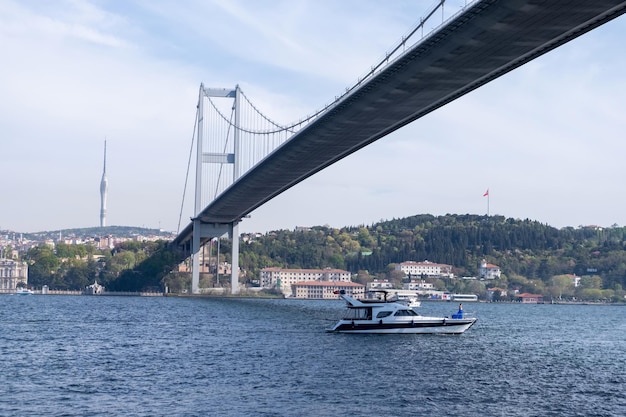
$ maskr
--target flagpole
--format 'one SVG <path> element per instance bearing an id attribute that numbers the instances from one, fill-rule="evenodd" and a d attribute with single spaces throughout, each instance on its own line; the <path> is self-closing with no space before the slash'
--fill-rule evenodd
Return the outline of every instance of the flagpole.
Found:
<path id="1" fill-rule="evenodd" d="M 487 216 L 489 216 L 490 212 L 490 205 L 489 207 L 490 202 L 490 198 L 489 187 L 483 195 L 483 197 L 487 196 Z"/>

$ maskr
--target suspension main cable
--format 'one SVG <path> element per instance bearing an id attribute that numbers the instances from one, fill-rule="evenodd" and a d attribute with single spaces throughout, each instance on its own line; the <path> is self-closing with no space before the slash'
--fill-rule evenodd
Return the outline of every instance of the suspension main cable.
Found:
<path id="1" fill-rule="evenodd" d="M 183 210 L 185 199 L 189 173 L 195 139 L 199 111 L 199 107 L 197 105 L 196 111 L 196 115 L 194 121 L 194 127 L 192 137 L 190 150 L 189 155 L 187 170 L 185 178 L 183 193 L 177 229 L 177 235 L 180 231 L 180 225 L 182 217 Z"/>
<path id="2" fill-rule="evenodd" d="M 286 131 L 291 133 L 295 133 L 295 128 L 305 124 L 312 120 L 332 106 L 335 102 L 332 103 L 319 110 L 313 114 L 299 121 L 286 126 L 282 126 L 272 121 L 255 108 L 250 101 L 246 97 L 246 100 L 262 117 L 266 119 L 275 126 L 280 128 L 278 129 L 270 129 L 263 131 L 256 131 L 238 126 L 235 126 L 217 107 L 210 97 L 207 97 L 211 105 L 217 113 L 225 122 L 230 124 L 233 128 L 245 133 L 261 135 L 269 135 Z M 243 94 L 242 90 L 239 91 Z"/>
<path id="3" fill-rule="evenodd" d="M 281 130 L 285 129 L 285 126 L 283 126 L 272 120 L 268 117 L 263 114 L 249 99 L 241 89 L 240 90 L 240 95 L 243 97 L 253 110 L 272 125 L 276 127 L 281 128 Z"/>
<path id="4" fill-rule="evenodd" d="M 228 125 L 226 135 L 226 140 L 224 144 L 223 153 L 225 155 L 227 149 L 230 133 L 230 127 L 235 125 L 232 122 L 232 118 L 234 117 L 235 107 L 233 106 L 231 110 L 231 115 L 230 120 L 227 120 Z M 216 182 L 215 192 L 213 198 L 216 198 L 219 191 L 219 186 L 223 170 L 223 163 L 219 166 L 218 176 Z M 219 111 L 212 102 L 213 107 L 221 117 L 223 117 Z M 210 99 L 209 97 L 209 101 L 211 101 Z"/>

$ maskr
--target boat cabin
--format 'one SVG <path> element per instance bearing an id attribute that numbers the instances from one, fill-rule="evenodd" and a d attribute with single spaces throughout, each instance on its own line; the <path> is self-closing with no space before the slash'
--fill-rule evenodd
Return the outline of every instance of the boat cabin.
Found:
<path id="1" fill-rule="evenodd" d="M 417 317 L 420 315 L 410 308 L 406 308 L 389 302 L 389 306 L 380 306 L 374 307 L 364 306 L 360 307 L 350 306 L 348 307 L 343 318 L 345 320 L 377 320 L 392 316 L 395 317 Z"/>

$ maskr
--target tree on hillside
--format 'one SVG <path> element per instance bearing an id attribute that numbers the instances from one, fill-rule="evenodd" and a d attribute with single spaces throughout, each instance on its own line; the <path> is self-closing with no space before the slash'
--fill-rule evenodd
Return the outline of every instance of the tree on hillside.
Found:
<path id="1" fill-rule="evenodd" d="M 574 293 L 574 284 L 571 275 L 556 275 L 551 278 L 551 282 L 552 286 L 555 290 L 553 296 L 560 299 L 564 296 L 568 298 L 572 297 Z"/>
<path id="2" fill-rule="evenodd" d="M 37 288 L 41 287 L 48 284 L 53 281 L 54 275 L 60 265 L 60 261 L 54 253 L 52 248 L 47 245 L 41 245 L 30 249 L 25 257 L 29 262 L 29 284 Z"/>

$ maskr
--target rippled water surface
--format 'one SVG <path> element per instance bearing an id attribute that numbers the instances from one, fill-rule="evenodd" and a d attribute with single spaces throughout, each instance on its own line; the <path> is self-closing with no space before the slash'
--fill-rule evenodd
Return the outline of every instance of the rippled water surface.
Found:
<path id="1" fill-rule="evenodd" d="M 483 304 L 465 304 L 465 311 L 474 312 L 480 321 L 463 335 L 343 335 L 324 332 L 343 312 L 342 301 L 240 299 L 55 296 L 0 296 L 0 416 L 476 416 L 626 416 L 626 306 Z M 424 314 L 452 314 L 456 306 L 449 303 L 423 303 L 419 310 Z"/>

